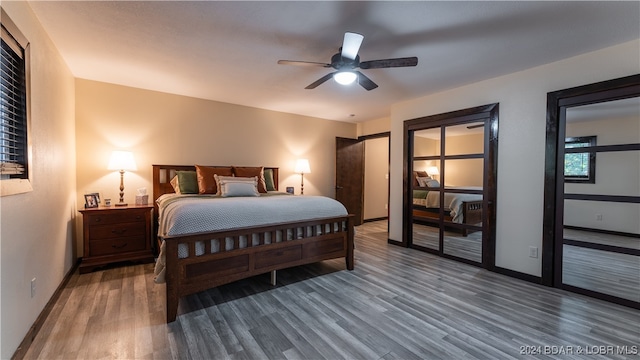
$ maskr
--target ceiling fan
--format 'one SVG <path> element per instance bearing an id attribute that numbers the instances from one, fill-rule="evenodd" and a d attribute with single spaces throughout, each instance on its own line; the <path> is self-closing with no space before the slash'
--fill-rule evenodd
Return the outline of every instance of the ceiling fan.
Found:
<path id="1" fill-rule="evenodd" d="M 419 58 L 415 57 L 396 58 L 366 61 L 360 62 L 360 58 L 358 52 L 362 43 L 364 36 L 360 34 L 351 32 L 346 32 L 339 52 L 332 56 L 331 63 L 324 63 L 303 61 L 279 60 L 277 64 L 308 66 L 318 66 L 328 68 L 333 68 L 337 70 L 324 76 L 306 87 L 304 89 L 313 89 L 330 79 L 333 78 L 339 83 L 345 85 L 352 83 L 357 79 L 359 84 L 368 91 L 375 89 L 379 86 L 361 72 L 354 69 L 359 68 L 363 70 L 370 69 L 398 67 L 407 67 L 416 66 Z"/>

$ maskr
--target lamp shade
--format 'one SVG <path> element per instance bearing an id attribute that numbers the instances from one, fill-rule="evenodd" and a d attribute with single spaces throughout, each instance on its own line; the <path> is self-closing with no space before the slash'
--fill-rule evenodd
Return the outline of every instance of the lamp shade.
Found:
<path id="1" fill-rule="evenodd" d="M 306 173 L 310 173 L 310 167 L 308 159 L 298 159 L 295 166 L 295 170 L 293 170 L 297 173 L 305 174 Z"/>
<path id="2" fill-rule="evenodd" d="M 110 160 L 108 166 L 108 170 L 118 170 L 133 171 L 137 170 L 136 164 L 132 152 L 126 151 L 113 151 L 111 155 Z"/>
<path id="3" fill-rule="evenodd" d="M 352 83 L 356 80 L 357 76 L 354 72 L 346 71 L 343 71 L 335 73 L 333 77 L 335 81 L 342 85 L 348 85 Z"/>
<path id="4" fill-rule="evenodd" d="M 437 176 L 439 175 L 439 171 L 437 167 L 435 166 L 430 166 L 432 167 L 428 167 L 426 171 L 429 176 Z"/>

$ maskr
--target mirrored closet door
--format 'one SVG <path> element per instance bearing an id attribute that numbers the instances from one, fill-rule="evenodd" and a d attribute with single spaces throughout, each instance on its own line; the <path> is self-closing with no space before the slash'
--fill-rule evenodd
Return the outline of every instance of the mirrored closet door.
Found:
<path id="1" fill-rule="evenodd" d="M 564 205 L 562 271 L 562 280 L 564 284 L 631 300 L 640 303 L 640 220 L 640 203 L 634 202 L 640 195 L 640 151 L 630 144 L 640 144 L 640 97 L 575 107 L 566 110 Z"/>
<path id="2" fill-rule="evenodd" d="M 495 168 L 497 149 L 497 104 L 406 121 L 405 131 L 407 150 L 405 197 L 405 246 L 466 262 L 481 265 L 493 266 L 494 248 L 495 188 Z"/>
<path id="3" fill-rule="evenodd" d="M 545 197 L 545 231 L 543 262 L 543 281 L 547 284 L 640 309 L 640 75 L 549 93 L 549 107 L 547 143 L 547 167 Z M 558 143 L 556 155 L 549 151 L 554 143 Z"/>

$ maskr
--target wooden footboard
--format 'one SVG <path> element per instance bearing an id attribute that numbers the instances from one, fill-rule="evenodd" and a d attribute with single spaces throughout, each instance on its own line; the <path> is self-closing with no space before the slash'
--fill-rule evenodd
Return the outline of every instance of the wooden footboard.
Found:
<path id="1" fill-rule="evenodd" d="M 165 237 L 166 271 L 167 323 L 176 320 L 178 304 L 181 297 L 263 273 L 324 260 L 345 257 L 346 268 L 350 270 L 354 269 L 354 237 L 353 214 L 342 217 L 309 220 L 292 223 L 273 224 L 266 226 L 252 227 L 212 233 L 204 233 L 185 236 Z M 178 251 L 180 243 L 189 250 L 186 257 L 179 258 Z M 215 244 L 223 244 L 216 253 L 211 251 Z M 279 242 L 266 243 L 276 239 L 283 239 Z M 294 239 L 286 240 L 289 235 L 293 235 Z M 240 248 L 245 243 L 246 247 Z"/>
<path id="2" fill-rule="evenodd" d="M 463 224 L 470 225 L 475 225 L 482 222 L 482 215 L 483 203 L 482 199 L 477 201 L 467 201 L 462 203 Z M 418 220 L 427 219 L 439 219 L 439 212 L 432 212 L 413 207 L 413 217 Z M 444 221 L 447 222 L 452 222 L 452 218 L 445 212 Z M 462 235 L 467 236 L 470 230 L 471 232 L 476 230 L 461 229 Z"/>
<path id="3" fill-rule="evenodd" d="M 482 216 L 483 200 L 477 201 L 471 201 L 463 202 L 462 210 L 463 212 L 463 221 L 465 224 L 474 225 L 482 222 Z"/>

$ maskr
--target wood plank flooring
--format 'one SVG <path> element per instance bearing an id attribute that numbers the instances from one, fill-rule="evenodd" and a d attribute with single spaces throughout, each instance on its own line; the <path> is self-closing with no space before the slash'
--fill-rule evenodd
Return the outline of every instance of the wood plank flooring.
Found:
<path id="1" fill-rule="evenodd" d="M 26 355 L 28 359 L 507 359 L 534 354 L 536 359 L 558 358 L 558 351 L 566 352 L 560 357 L 570 359 L 592 358 L 636 359 L 640 340 L 640 311 L 556 289 L 540 286 L 418 251 L 387 245 L 386 222 L 365 223 L 356 229 L 356 270 L 347 272 L 343 260 L 335 260 L 278 271 L 278 286 L 269 286 L 269 273 L 213 289 L 181 299 L 177 322 L 164 324 L 164 285 L 153 284 L 152 264 L 116 268 L 73 276 Z"/>
<path id="2" fill-rule="evenodd" d="M 446 230 L 444 233 L 444 242 L 443 247 L 446 254 L 473 261 L 478 263 L 482 263 L 482 232 L 472 232 L 465 236 L 458 232 Z M 413 244 L 436 250 L 439 249 L 439 227 L 430 226 L 414 223 L 413 226 Z"/>

